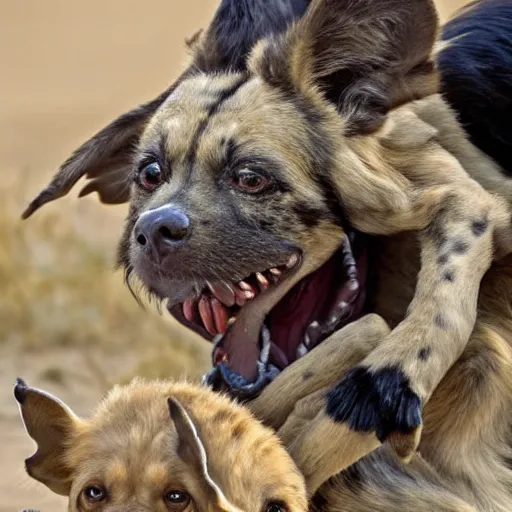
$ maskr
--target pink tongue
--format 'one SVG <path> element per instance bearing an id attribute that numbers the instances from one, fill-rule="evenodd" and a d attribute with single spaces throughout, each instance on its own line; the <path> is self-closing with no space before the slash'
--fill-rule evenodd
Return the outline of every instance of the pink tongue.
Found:
<path id="1" fill-rule="evenodd" d="M 302 342 L 306 329 L 310 322 L 319 318 L 324 307 L 325 301 L 329 300 L 329 291 L 332 284 L 335 260 L 331 258 L 323 267 L 306 278 L 295 288 L 290 291 L 272 310 L 268 316 L 272 341 L 282 350 L 290 362 L 294 361 L 297 357 L 297 346 Z"/>

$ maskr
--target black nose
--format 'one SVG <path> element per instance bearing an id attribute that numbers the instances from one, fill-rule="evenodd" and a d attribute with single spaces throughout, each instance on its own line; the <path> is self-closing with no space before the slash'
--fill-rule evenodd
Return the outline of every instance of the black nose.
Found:
<path id="1" fill-rule="evenodd" d="M 137 243 L 143 247 L 151 247 L 160 253 L 182 239 L 188 234 L 190 222 L 188 216 L 175 206 L 167 205 L 146 212 L 141 215 L 135 225 L 134 230 L 134 236 Z"/>

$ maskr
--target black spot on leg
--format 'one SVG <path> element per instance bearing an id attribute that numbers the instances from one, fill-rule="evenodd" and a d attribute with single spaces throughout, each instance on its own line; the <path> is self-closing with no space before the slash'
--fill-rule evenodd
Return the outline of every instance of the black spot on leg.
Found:
<path id="1" fill-rule="evenodd" d="M 447 271 L 443 273 L 443 280 L 449 282 L 454 282 L 455 278 L 455 275 L 453 271 Z"/>
<path id="2" fill-rule="evenodd" d="M 310 379 L 314 376 L 314 373 L 310 371 L 306 371 L 303 375 L 303 381 L 306 381 Z"/>
<path id="3" fill-rule="evenodd" d="M 470 245 L 462 240 L 456 240 L 453 245 L 452 249 L 454 253 L 459 254 L 465 254 L 468 250 Z"/>
<path id="4" fill-rule="evenodd" d="M 434 321 L 435 325 L 441 329 L 445 329 L 447 326 L 445 318 L 441 314 L 437 314 L 434 319 Z"/>
<path id="5" fill-rule="evenodd" d="M 447 238 L 442 227 L 438 224 L 435 224 L 430 227 L 430 235 L 432 238 L 435 244 L 438 248 L 440 248 L 447 242 Z"/>
<path id="6" fill-rule="evenodd" d="M 432 351 L 430 347 L 422 347 L 418 352 L 418 358 L 422 361 L 426 362 L 430 357 Z"/>
<path id="7" fill-rule="evenodd" d="M 447 263 L 449 259 L 449 255 L 447 254 L 443 254 L 438 257 L 437 261 L 439 265 L 443 265 Z"/>
<path id="8" fill-rule="evenodd" d="M 473 235 L 477 237 L 481 236 L 485 233 L 488 228 L 489 223 L 487 219 L 481 219 L 483 220 L 475 221 L 472 224 L 472 231 Z"/>
<path id="9" fill-rule="evenodd" d="M 443 227 L 444 225 L 444 220 L 447 211 L 447 207 L 441 207 L 437 213 L 429 226 L 426 231 L 427 234 L 439 249 L 447 242 L 447 237 Z"/>

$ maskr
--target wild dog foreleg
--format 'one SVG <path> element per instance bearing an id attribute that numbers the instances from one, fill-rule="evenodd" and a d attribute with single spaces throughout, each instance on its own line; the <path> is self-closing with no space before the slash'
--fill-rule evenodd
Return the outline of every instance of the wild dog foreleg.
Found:
<path id="1" fill-rule="evenodd" d="M 365 360 L 345 375 L 339 384 L 330 390 L 327 396 L 326 414 L 343 428 L 347 426 L 360 433 L 375 432 L 381 441 L 389 440 L 401 457 L 408 459 L 417 447 L 421 431 L 421 410 L 445 374 L 462 352 L 468 341 L 475 324 L 479 288 L 481 280 L 493 260 L 494 239 L 496 234 L 505 233 L 508 225 L 508 212 L 487 193 L 475 194 L 473 187 L 448 193 L 443 203 L 432 209 L 429 225 L 419 235 L 421 247 L 421 265 L 414 298 L 409 307 L 407 316 Z"/>
<path id="2" fill-rule="evenodd" d="M 352 368 L 363 360 L 391 332 L 384 320 L 377 315 L 370 314 L 346 326 L 332 335 L 313 350 L 287 368 L 254 400 L 248 404 L 254 414 L 267 425 L 276 429 L 280 437 L 305 477 L 309 492 L 313 494 L 322 483 L 377 448 L 380 444 L 374 433 L 360 433 L 335 422 L 325 414 L 325 395 L 328 389 Z"/>

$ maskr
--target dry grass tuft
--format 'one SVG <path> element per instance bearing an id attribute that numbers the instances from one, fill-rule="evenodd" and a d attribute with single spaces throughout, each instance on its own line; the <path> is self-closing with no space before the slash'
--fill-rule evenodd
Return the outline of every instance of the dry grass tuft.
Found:
<path id="1" fill-rule="evenodd" d="M 84 203 L 73 200 L 71 209 L 65 201 L 57 207 L 49 207 L 25 222 L 20 222 L 22 182 L 0 189 L 0 323 L 0 347 L 15 347 L 19 350 L 33 352 L 74 347 L 86 353 L 95 353 L 95 359 L 124 352 L 136 361 L 135 375 L 140 371 L 147 377 L 175 377 L 184 374 L 196 376 L 203 370 L 208 361 L 206 344 L 171 320 L 158 315 L 154 308 L 142 309 L 135 301 L 124 284 L 121 272 L 114 273 L 113 266 L 115 247 L 121 229 L 119 219 L 109 215 L 108 208 L 92 202 Z M 59 368 L 53 368 L 50 373 L 54 378 L 59 372 Z"/>

